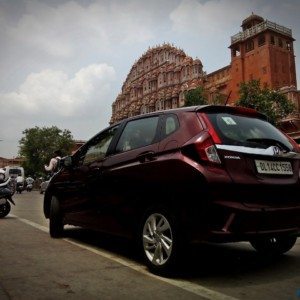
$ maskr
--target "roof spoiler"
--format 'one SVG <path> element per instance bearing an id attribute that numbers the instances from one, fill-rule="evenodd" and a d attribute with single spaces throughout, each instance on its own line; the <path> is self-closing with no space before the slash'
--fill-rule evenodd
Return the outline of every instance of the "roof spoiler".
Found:
<path id="1" fill-rule="evenodd" d="M 265 120 L 268 120 L 268 117 L 266 115 L 259 112 L 254 109 L 250 108 L 247 108 L 239 106 L 231 106 L 213 105 L 202 105 L 204 106 L 199 106 L 195 108 L 195 110 L 200 112 L 215 113 L 220 112 L 240 114 L 258 118 Z"/>

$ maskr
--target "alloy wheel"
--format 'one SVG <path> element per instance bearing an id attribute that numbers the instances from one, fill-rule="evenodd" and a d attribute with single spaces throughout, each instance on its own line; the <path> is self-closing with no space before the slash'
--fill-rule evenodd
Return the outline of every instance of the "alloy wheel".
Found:
<path id="1" fill-rule="evenodd" d="M 143 248 L 146 255 L 149 260 L 153 265 L 157 266 L 161 266 L 165 264 L 169 259 L 172 253 L 173 241 L 172 231 L 171 226 L 169 222 L 166 217 L 161 214 L 157 213 L 152 213 L 147 219 L 144 225 L 143 230 Z"/>

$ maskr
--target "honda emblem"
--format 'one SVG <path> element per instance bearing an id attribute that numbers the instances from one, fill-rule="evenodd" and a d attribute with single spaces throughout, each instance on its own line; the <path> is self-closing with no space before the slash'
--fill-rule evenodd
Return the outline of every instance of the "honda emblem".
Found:
<path id="1" fill-rule="evenodd" d="M 273 146 L 273 151 L 274 155 L 279 155 L 281 152 L 280 148 L 276 146 Z"/>

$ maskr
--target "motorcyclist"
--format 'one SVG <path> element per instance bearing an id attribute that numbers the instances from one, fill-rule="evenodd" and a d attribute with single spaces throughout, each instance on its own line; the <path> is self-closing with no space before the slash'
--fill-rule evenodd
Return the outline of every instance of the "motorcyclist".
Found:
<path id="1" fill-rule="evenodd" d="M 3 169 L 0 169 L 0 218 L 7 216 L 11 209 L 10 202 L 15 205 L 15 204 L 11 197 L 12 195 L 12 191 L 8 186 L 8 185 L 11 180 L 10 178 L 7 178 L 5 181 L 6 173 Z"/>
<path id="2" fill-rule="evenodd" d="M 26 187 L 27 191 L 31 191 L 33 187 L 34 179 L 29 175 L 26 179 Z"/>
<path id="3" fill-rule="evenodd" d="M 34 183 L 34 179 L 29 175 L 26 179 L 26 181 L 27 185 L 32 184 Z"/>
<path id="4" fill-rule="evenodd" d="M 23 176 L 19 175 L 18 175 L 16 179 L 16 189 L 18 193 L 21 193 L 24 189 L 24 180 Z"/>
<path id="5" fill-rule="evenodd" d="M 5 172 L 1 167 L 0 169 L 0 183 L 3 183 L 5 179 Z"/>

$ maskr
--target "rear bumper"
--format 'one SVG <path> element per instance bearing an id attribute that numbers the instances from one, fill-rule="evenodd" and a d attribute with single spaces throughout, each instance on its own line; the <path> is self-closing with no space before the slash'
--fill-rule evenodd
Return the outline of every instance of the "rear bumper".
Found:
<path id="1" fill-rule="evenodd" d="M 194 235 L 192 239 L 219 242 L 244 241 L 248 241 L 255 238 L 264 236 L 271 237 L 282 235 L 295 235 L 300 236 L 300 200 L 293 200 L 299 193 L 292 189 L 285 196 L 277 191 L 273 188 L 274 191 L 269 193 L 267 197 L 252 190 L 246 197 L 244 193 L 229 192 L 227 195 L 222 189 L 222 196 L 213 198 L 208 201 L 205 210 L 202 206 L 202 221 L 197 233 L 193 230 Z"/>
<path id="2" fill-rule="evenodd" d="M 249 240 L 259 236 L 268 236 L 292 234 L 296 235 L 300 235 L 300 206 L 278 207 L 272 207 L 260 205 L 252 203 L 237 203 L 225 201 L 215 201 L 210 210 L 209 215 L 207 237 L 210 240 L 230 241 L 241 240 Z"/>

